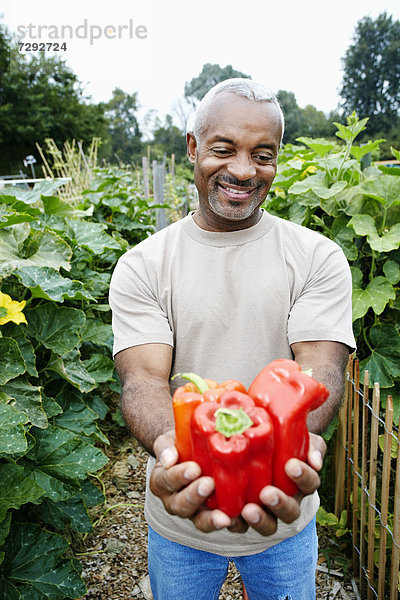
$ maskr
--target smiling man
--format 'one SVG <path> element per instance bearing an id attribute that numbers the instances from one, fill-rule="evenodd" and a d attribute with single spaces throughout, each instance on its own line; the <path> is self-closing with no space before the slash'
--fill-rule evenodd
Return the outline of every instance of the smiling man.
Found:
<path id="1" fill-rule="evenodd" d="M 149 572 L 155 600 L 217 600 L 230 561 L 234 561 L 244 581 L 250 600 L 310 600 L 315 597 L 315 571 L 317 556 L 315 517 L 319 502 L 317 492 L 325 445 L 320 435 L 334 416 L 342 396 L 344 369 L 350 352 L 355 346 L 351 325 L 351 279 L 348 264 L 339 246 L 319 234 L 269 214 L 262 207 L 275 175 L 284 122 L 278 101 L 266 87 L 243 78 L 221 82 L 203 98 L 187 136 L 188 158 L 194 165 L 195 183 L 200 197 L 198 210 L 140 243 L 121 258 L 113 275 L 109 297 L 113 315 L 115 361 L 123 387 L 121 406 L 127 425 L 151 455 L 148 465 L 145 514 L 149 525 Z M 302 492 L 293 499 L 274 486 L 267 486 L 259 493 L 262 506 L 247 504 L 238 518 L 231 519 L 221 511 L 206 509 L 204 502 L 214 489 L 213 479 L 202 475 L 197 462 L 179 463 L 174 443 L 174 426 L 171 395 L 179 383 L 170 379 L 175 373 L 191 371 L 218 381 L 235 378 L 247 386 L 265 365 L 277 358 L 293 358 L 304 368 L 312 368 L 314 377 L 330 389 L 330 399 L 310 415 L 308 422 L 311 443 L 307 463 L 292 458 L 285 465 L 286 472 Z"/>

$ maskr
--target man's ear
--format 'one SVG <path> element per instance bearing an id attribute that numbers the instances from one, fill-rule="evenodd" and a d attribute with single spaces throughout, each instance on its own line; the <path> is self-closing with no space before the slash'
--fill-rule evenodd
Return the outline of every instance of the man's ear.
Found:
<path id="1" fill-rule="evenodd" d="M 187 148 L 187 154 L 189 161 L 193 164 L 195 163 L 197 146 L 197 143 L 193 133 L 189 132 L 186 134 Z"/>

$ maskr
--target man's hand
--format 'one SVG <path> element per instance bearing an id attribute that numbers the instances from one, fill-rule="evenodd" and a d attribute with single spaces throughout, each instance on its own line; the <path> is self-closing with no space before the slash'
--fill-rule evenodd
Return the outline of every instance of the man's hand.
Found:
<path id="1" fill-rule="evenodd" d="M 293 458 L 287 462 L 285 468 L 286 472 L 299 488 L 300 492 L 294 497 L 290 497 L 274 486 L 267 486 L 260 492 L 260 498 L 266 508 L 253 504 L 247 504 L 243 509 L 240 517 L 232 519 L 220 510 L 210 510 L 205 505 L 206 498 L 214 491 L 214 482 L 211 477 L 201 476 L 200 465 L 191 461 L 177 464 L 178 456 L 174 443 L 174 435 L 172 431 L 157 438 L 154 445 L 154 450 L 157 460 L 150 479 L 150 490 L 162 500 L 167 512 L 185 518 L 190 518 L 198 529 L 204 532 L 208 532 L 226 527 L 235 532 L 244 532 L 250 526 L 264 536 L 274 534 L 277 528 L 277 518 L 289 524 L 300 515 L 300 502 L 303 497 L 312 493 L 321 485 L 317 471 L 321 470 L 326 448 L 324 440 L 318 435 L 310 434 L 310 448 L 308 456 L 308 464 Z"/>

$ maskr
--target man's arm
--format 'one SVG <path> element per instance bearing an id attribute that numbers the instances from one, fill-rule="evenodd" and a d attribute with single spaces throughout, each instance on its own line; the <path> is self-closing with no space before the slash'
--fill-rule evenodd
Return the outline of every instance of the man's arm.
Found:
<path id="1" fill-rule="evenodd" d="M 122 384 L 121 405 L 121 411 L 128 427 L 149 453 L 153 455 L 153 445 L 156 438 L 160 435 L 174 428 L 174 421 L 169 384 L 172 356 L 172 347 L 166 344 L 146 344 L 128 348 L 116 354 L 115 363 Z"/>
<path id="2" fill-rule="evenodd" d="M 310 432 L 320 434 L 325 430 L 337 412 L 343 397 L 345 380 L 344 376 L 345 370 L 349 357 L 349 348 L 344 344 L 338 342 L 326 341 L 309 341 L 293 343 L 291 347 L 294 354 L 294 358 L 303 370 L 308 369 L 312 369 L 312 376 L 318 381 L 324 384 L 330 392 L 329 398 L 321 407 L 310 413 L 307 424 Z"/>

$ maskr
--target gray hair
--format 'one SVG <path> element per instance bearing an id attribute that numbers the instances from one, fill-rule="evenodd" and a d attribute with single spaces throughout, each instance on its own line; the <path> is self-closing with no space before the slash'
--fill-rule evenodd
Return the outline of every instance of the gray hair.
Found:
<path id="1" fill-rule="evenodd" d="M 284 116 L 278 100 L 270 88 L 246 78 L 231 78 L 218 83 L 207 92 L 199 104 L 195 113 L 189 119 L 187 125 L 187 132 L 193 133 L 194 137 L 198 142 L 202 130 L 205 124 L 208 110 L 211 103 L 215 96 L 222 93 L 231 93 L 259 102 L 270 102 L 276 106 L 281 122 L 282 130 L 281 143 L 284 132 Z"/>

